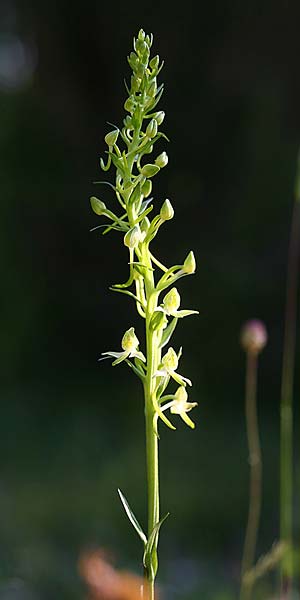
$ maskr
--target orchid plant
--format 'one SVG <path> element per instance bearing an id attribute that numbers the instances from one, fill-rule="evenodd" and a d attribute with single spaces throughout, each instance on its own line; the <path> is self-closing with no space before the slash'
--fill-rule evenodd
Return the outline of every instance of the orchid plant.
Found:
<path id="1" fill-rule="evenodd" d="M 157 141 L 168 137 L 158 129 L 164 121 L 165 113 L 156 109 L 163 92 L 163 84 L 158 85 L 157 78 L 163 66 L 159 56 L 149 57 L 153 38 L 141 29 L 134 41 L 134 50 L 127 59 L 132 70 L 130 86 L 126 86 L 128 96 L 124 105 L 127 115 L 124 119 L 122 129 L 116 127 L 105 136 L 107 160 L 100 160 L 102 171 L 108 171 L 111 167 L 115 174 L 114 183 L 106 182 L 113 188 L 121 215 L 108 209 L 103 201 L 95 196 L 91 197 L 91 206 L 96 215 L 109 221 L 94 228 L 103 227 L 103 234 L 113 231 L 120 232 L 129 254 L 129 277 L 125 283 L 115 284 L 109 289 L 125 294 L 135 301 L 138 315 L 143 319 L 145 330 L 145 344 L 144 353 L 140 348 L 140 342 L 132 325 L 125 332 L 121 341 L 122 350 L 103 352 L 100 360 L 113 358 L 112 366 L 116 366 L 122 362 L 128 365 L 141 381 L 143 385 L 145 408 L 148 502 L 148 529 L 145 533 L 120 490 L 119 494 L 127 515 L 143 543 L 144 549 L 143 560 L 145 575 L 143 598 L 154 600 L 155 596 L 154 584 L 158 566 L 157 548 L 160 528 L 167 515 L 161 518 L 160 509 L 159 482 L 158 428 L 159 418 L 167 426 L 174 430 L 175 426 L 168 416 L 178 415 L 191 428 L 196 427 L 188 414 L 198 403 L 188 401 L 187 387 L 192 385 L 191 380 L 177 372 L 182 349 L 176 350 L 168 345 L 180 318 L 196 314 L 196 310 L 180 309 L 181 299 L 175 284 L 183 277 L 194 274 L 196 267 L 194 255 L 191 250 L 182 264 L 167 267 L 151 252 L 150 245 L 162 226 L 174 217 L 174 210 L 169 199 L 164 200 L 156 215 L 155 205 L 151 196 L 153 178 L 169 163 L 165 150 L 153 159 L 148 159 Z M 166 390 L 171 382 L 178 386 L 174 393 Z"/>

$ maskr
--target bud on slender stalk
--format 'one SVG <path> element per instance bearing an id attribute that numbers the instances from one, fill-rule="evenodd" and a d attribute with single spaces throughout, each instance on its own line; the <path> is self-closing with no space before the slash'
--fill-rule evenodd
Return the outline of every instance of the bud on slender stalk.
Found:
<path id="1" fill-rule="evenodd" d="M 107 209 L 107 208 L 104 202 L 103 202 L 94 196 L 90 198 L 90 201 L 92 209 L 96 214 L 100 216 L 106 213 Z"/>
<path id="2" fill-rule="evenodd" d="M 159 111 L 154 115 L 155 119 L 157 122 L 158 126 L 160 126 L 164 120 L 165 116 L 165 112 L 163 111 Z"/>
<path id="3" fill-rule="evenodd" d="M 265 346 L 268 338 L 266 328 L 263 322 L 257 319 L 253 319 L 245 323 L 242 329 L 241 334 L 241 344 L 245 351 L 253 354 L 257 354 L 261 352 Z"/>
<path id="4" fill-rule="evenodd" d="M 106 144 L 110 147 L 114 146 L 114 145 L 117 141 L 119 133 L 119 131 L 120 130 L 116 129 L 106 134 L 105 139 Z"/>
<path id="5" fill-rule="evenodd" d="M 160 169 L 160 167 L 156 164 L 147 164 L 143 166 L 141 171 L 142 175 L 143 175 L 148 178 L 151 177 L 152 177 L 156 174 L 157 174 Z"/>
<path id="6" fill-rule="evenodd" d="M 157 158 L 156 157 L 155 164 L 161 168 L 165 167 L 168 163 L 168 157 L 166 152 L 162 152 Z"/>
<path id="7" fill-rule="evenodd" d="M 193 251 L 190 251 L 184 262 L 183 269 L 184 272 L 188 274 L 192 274 L 195 272 L 196 268 L 196 263 Z"/>
<path id="8" fill-rule="evenodd" d="M 174 210 L 171 203 L 169 199 L 166 199 L 163 204 L 160 210 L 160 218 L 164 221 L 170 220 L 173 218 L 174 214 Z"/>

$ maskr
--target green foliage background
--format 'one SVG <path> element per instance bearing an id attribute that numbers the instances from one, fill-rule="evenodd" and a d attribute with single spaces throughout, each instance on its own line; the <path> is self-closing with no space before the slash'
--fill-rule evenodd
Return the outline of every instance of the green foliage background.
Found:
<path id="1" fill-rule="evenodd" d="M 76 566 L 80 551 L 93 545 L 112 549 L 118 565 L 138 569 L 139 546 L 125 518 L 115 490 L 122 488 L 142 521 L 145 516 L 144 441 L 143 414 L 139 384 L 126 368 L 96 363 L 102 351 L 118 348 L 121 333 L 136 319 L 132 302 L 108 291 L 108 286 L 127 277 L 127 254 L 117 235 L 102 237 L 88 230 L 99 222 L 89 208 L 88 195 L 96 194 L 109 205 L 110 191 L 92 184 L 101 176 L 98 159 L 105 151 L 106 120 L 121 125 L 125 92 L 122 79 L 130 73 L 126 58 L 139 27 L 154 33 L 154 49 L 166 62 L 161 78 L 167 86 L 159 107 L 167 112 L 163 129 L 172 141 L 167 147 L 169 166 L 154 180 L 154 196 L 158 204 L 170 197 L 177 217 L 158 236 L 159 255 L 167 262 L 181 262 L 191 248 L 195 250 L 198 266 L 196 276 L 179 287 L 185 307 L 200 309 L 200 318 L 182 323 L 174 339 L 184 350 L 182 371 L 194 381 L 194 400 L 199 401 L 196 432 L 187 432 L 180 423 L 175 433 L 161 426 L 162 480 L 163 507 L 172 514 L 161 538 L 161 578 L 167 598 L 227 598 L 226 593 L 237 588 L 238 576 L 247 507 L 248 470 L 243 411 L 244 357 L 239 346 L 239 329 L 246 318 L 259 317 L 266 322 L 270 339 L 260 363 L 259 401 L 265 472 L 263 516 L 259 552 L 266 552 L 278 535 L 278 412 L 287 248 L 296 155 L 300 137 L 299 3 L 291 1 L 287 10 L 280 1 L 243 3 L 228 0 L 196 4 L 166 1 L 162 4 L 80 2 L 4 1 L 0 8 L 0 168 L 1 196 L 0 249 L 2 296 L 1 324 L 0 515 L 0 598 L 44 599 L 84 597 Z M 24 59 L 12 85 L 10 77 L 17 59 L 7 52 L 7 41 L 13 34 L 32 59 Z M 2 78 L 3 64 L 8 64 L 6 76 Z"/>

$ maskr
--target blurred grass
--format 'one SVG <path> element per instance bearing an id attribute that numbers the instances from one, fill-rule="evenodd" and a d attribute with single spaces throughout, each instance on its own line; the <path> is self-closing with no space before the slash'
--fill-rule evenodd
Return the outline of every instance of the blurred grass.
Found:
<path id="1" fill-rule="evenodd" d="M 120 565 L 137 571 L 141 552 L 140 543 L 129 527 L 116 493 L 117 486 L 124 490 L 141 522 L 145 522 L 145 495 L 142 409 L 134 411 L 140 400 L 129 373 L 126 393 L 121 396 L 115 381 L 109 380 L 106 387 L 93 385 L 86 391 L 84 405 L 75 387 L 56 390 L 53 408 L 43 389 L 8 392 L 0 428 L 1 485 L 0 492 L 2 581 L 14 573 L 45 598 L 53 598 L 54 590 L 65 598 L 79 598 L 81 589 L 76 572 L 78 556 L 84 547 L 99 546 L 111 549 Z M 200 404 L 197 430 L 191 435 L 179 424 L 176 432 L 163 431 L 161 443 L 161 458 L 163 511 L 170 510 L 167 533 L 162 532 L 161 547 L 161 581 L 173 591 L 174 581 L 177 597 L 187 600 L 200 591 L 212 595 L 220 590 L 237 588 L 240 557 L 246 517 L 248 474 L 242 415 L 231 417 L 221 410 L 217 421 L 204 396 Z M 262 421 L 265 470 L 263 525 L 259 551 L 264 552 L 273 543 L 277 529 L 275 500 L 277 451 L 274 427 L 263 417 Z M 129 416 L 118 412 L 122 401 L 133 408 Z"/>

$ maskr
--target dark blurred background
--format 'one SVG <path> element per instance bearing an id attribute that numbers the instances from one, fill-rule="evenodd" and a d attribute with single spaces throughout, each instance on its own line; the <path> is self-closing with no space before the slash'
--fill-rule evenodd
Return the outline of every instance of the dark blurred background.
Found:
<path id="1" fill-rule="evenodd" d="M 137 320 L 131 300 L 108 291 L 110 284 L 126 280 L 128 257 L 117 232 L 105 237 L 88 231 L 99 222 L 90 209 L 89 198 L 93 193 L 109 204 L 113 197 L 111 190 L 92 184 L 103 177 L 98 163 L 105 150 L 104 136 L 110 129 L 107 121 L 121 125 L 126 95 L 123 80 L 131 74 L 126 58 L 139 27 L 154 34 L 153 52 L 166 60 L 160 79 L 166 83 L 160 109 L 167 111 L 163 129 L 172 141 L 159 147 L 169 154 L 169 166 L 152 182 L 158 207 L 167 196 L 175 207 L 175 219 L 164 227 L 154 246 L 163 263 L 181 263 L 189 250 L 194 249 L 198 265 L 197 274 L 179 284 L 184 308 L 198 308 L 201 316 L 184 320 L 176 332 L 174 343 L 184 348 L 181 371 L 194 381 L 192 400 L 199 401 L 194 432 L 179 423 L 176 433 L 161 426 L 162 505 L 172 514 L 162 532 L 160 580 L 167 599 L 228 599 L 237 590 L 248 498 L 248 468 L 243 406 L 245 357 L 239 345 L 239 330 L 244 321 L 257 316 L 266 322 L 270 340 L 260 361 L 258 401 L 265 471 L 263 513 L 258 552 L 266 552 L 278 537 L 278 424 L 287 253 L 297 149 L 300 139 L 299 2 L 225 0 L 195 3 L 166 1 L 160 4 L 133 2 L 0 0 L 0 187 L 1 191 L 0 250 L 2 294 L 1 327 L 0 512 L 0 599 L 44 600 L 84 598 L 84 588 L 77 572 L 78 555 L 88 547 L 105 547 L 112 552 L 119 567 L 140 570 L 141 547 L 125 516 L 115 491 L 118 486 L 125 492 L 141 521 L 145 522 L 144 428 L 141 389 L 135 377 L 123 365 L 114 370 L 109 363 L 96 362 L 102 351 L 119 349 L 121 334 Z"/>

